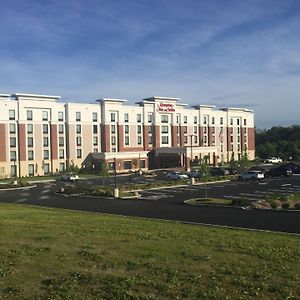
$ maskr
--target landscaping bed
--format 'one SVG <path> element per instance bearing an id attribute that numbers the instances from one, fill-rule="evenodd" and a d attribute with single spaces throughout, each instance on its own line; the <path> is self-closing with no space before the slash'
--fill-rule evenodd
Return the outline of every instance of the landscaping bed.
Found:
<path id="1" fill-rule="evenodd" d="M 0 184 L 0 190 L 3 189 L 13 189 L 18 188 L 34 186 L 32 184 L 27 181 L 23 179 L 19 179 L 17 180 L 8 182 L 4 182 Z"/>

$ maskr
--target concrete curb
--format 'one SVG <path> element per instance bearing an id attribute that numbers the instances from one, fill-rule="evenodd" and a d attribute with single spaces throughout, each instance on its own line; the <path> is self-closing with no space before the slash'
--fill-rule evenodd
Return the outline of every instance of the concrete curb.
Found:
<path id="1" fill-rule="evenodd" d="M 33 185 L 31 186 L 23 187 L 9 188 L 4 189 L 0 189 L 0 192 L 3 191 L 19 190 L 26 190 L 31 189 L 37 187 L 37 185 Z"/>

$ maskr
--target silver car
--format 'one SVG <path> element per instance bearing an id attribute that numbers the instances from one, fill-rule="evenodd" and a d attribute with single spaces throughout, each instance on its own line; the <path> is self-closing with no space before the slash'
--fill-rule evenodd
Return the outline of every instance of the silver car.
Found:
<path id="1" fill-rule="evenodd" d="M 238 180 L 242 181 L 247 180 L 252 180 L 252 181 L 256 180 L 260 180 L 264 178 L 264 174 L 262 172 L 258 171 L 248 171 L 246 172 L 245 172 L 240 175 L 239 174 Z"/>
<path id="2" fill-rule="evenodd" d="M 171 172 L 166 175 L 167 177 L 167 178 L 175 180 L 184 179 L 188 179 L 188 175 L 183 173 L 177 172 Z"/>

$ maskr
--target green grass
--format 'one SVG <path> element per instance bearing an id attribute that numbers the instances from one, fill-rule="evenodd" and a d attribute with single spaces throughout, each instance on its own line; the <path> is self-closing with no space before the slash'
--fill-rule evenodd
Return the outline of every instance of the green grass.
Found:
<path id="1" fill-rule="evenodd" d="M 188 204 L 196 205 L 207 204 L 211 204 L 228 205 L 232 205 L 232 200 L 225 199 L 219 198 L 206 198 L 208 199 L 202 198 L 193 198 L 195 199 L 190 199 L 185 202 Z"/>
<path id="2" fill-rule="evenodd" d="M 177 223 L 76 212 L 53 209 L 47 209 L 18 205 L 0 204 L 0 299 L 254 299 L 299 299 L 300 237 L 284 234 L 227 229 L 204 226 L 197 226 Z"/>

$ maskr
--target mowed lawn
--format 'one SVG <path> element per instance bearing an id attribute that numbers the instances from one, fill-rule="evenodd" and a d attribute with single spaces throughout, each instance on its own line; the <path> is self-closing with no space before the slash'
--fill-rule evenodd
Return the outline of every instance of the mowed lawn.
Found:
<path id="1" fill-rule="evenodd" d="M 0 204 L 0 299 L 300 299 L 300 237 L 285 234 L 226 229 L 207 226 L 199 226 L 169 222 L 95 214 L 17 205 Z"/>

